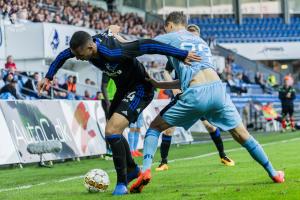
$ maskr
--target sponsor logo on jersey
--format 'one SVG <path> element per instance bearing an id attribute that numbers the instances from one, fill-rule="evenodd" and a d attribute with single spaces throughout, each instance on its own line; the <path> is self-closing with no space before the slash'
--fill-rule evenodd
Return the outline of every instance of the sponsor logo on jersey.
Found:
<path id="1" fill-rule="evenodd" d="M 104 71 L 102 72 L 106 74 L 110 77 L 116 77 L 120 75 L 121 73 L 122 75 L 122 70 L 118 70 L 113 72 L 108 71 Z"/>

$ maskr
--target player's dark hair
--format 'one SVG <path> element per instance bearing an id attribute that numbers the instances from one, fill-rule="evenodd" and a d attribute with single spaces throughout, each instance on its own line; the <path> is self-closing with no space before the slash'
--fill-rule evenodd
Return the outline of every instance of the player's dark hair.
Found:
<path id="1" fill-rule="evenodd" d="M 177 25 L 182 24 L 182 25 L 186 25 L 187 23 L 187 19 L 183 12 L 173 11 L 175 12 L 171 12 L 167 17 L 165 21 L 165 25 L 168 25 L 168 23 L 172 22 Z"/>
<path id="2" fill-rule="evenodd" d="M 92 41 L 92 36 L 88 33 L 84 31 L 78 31 L 74 33 L 71 38 L 70 43 L 70 48 L 73 49 L 73 50 L 83 46 L 86 44 L 88 43 L 86 42 Z"/>

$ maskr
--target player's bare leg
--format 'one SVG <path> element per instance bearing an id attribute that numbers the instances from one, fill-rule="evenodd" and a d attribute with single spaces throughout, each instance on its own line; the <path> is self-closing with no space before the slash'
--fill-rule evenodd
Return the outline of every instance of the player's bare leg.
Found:
<path id="1" fill-rule="evenodd" d="M 130 188 L 130 192 L 135 193 L 140 193 L 146 185 L 150 182 L 151 178 L 151 167 L 153 159 L 153 157 L 156 151 L 158 143 L 158 139 L 160 135 L 161 132 L 171 127 L 171 125 L 170 125 L 164 121 L 160 115 L 158 115 L 150 125 L 150 126 L 146 133 L 144 144 L 144 155 L 142 172 L 138 179 L 134 182 Z"/>
<path id="2" fill-rule="evenodd" d="M 242 122 L 235 128 L 231 130 L 230 131 L 230 132 L 234 139 L 244 147 L 245 147 L 254 160 L 255 160 L 261 165 L 262 165 L 274 182 L 279 183 L 281 183 L 285 181 L 284 176 L 284 172 L 280 171 L 276 171 L 273 167 L 266 154 L 260 144 L 252 137 L 244 126 Z"/>

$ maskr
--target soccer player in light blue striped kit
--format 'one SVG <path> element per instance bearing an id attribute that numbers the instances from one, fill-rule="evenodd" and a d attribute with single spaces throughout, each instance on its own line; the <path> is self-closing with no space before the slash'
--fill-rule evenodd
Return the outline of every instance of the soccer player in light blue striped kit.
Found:
<path id="1" fill-rule="evenodd" d="M 182 12 L 173 12 L 166 17 L 165 26 L 167 34 L 161 35 L 155 38 L 156 40 L 182 49 L 195 51 L 203 59 L 199 62 L 193 62 L 188 66 L 178 60 L 173 58 L 169 58 L 179 77 L 179 80 L 167 82 L 156 82 L 154 79 L 150 80 L 155 87 L 166 89 L 172 89 L 176 88 L 180 89 L 184 92 L 177 101 L 170 104 L 154 119 L 146 133 L 144 144 L 144 156 L 142 172 L 130 189 L 131 193 L 140 193 L 146 184 L 147 185 L 151 179 L 151 166 L 154 154 L 157 148 L 158 139 L 161 132 L 172 126 L 181 126 L 188 130 L 195 122 L 202 118 L 206 119 L 213 125 L 231 133 L 234 139 L 242 145 L 247 150 L 254 160 L 261 164 L 273 181 L 277 183 L 284 183 L 284 172 L 275 170 L 261 146 L 249 133 L 244 126 L 237 110 L 226 91 L 226 90 L 215 70 L 212 60 L 212 55 L 209 47 L 202 39 L 194 35 L 186 30 L 186 18 Z"/>

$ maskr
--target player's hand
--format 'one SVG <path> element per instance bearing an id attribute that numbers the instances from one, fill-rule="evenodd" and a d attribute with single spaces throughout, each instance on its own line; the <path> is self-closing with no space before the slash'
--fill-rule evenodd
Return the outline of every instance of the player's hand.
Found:
<path id="1" fill-rule="evenodd" d="M 42 79 L 42 80 L 38 82 L 37 86 L 38 92 L 38 96 L 42 96 L 40 95 L 44 92 L 42 91 L 49 90 L 50 87 L 52 83 L 52 81 L 51 81 L 47 78 L 46 78 Z"/>
<path id="2" fill-rule="evenodd" d="M 178 93 L 179 94 L 183 92 L 179 89 L 172 89 L 173 94 L 175 97 Z"/>
<path id="3" fill-rule="evenodd" d="M 201 61 L 201 57 L 196 54 L 197 53 L 193 51 L 189 51 L 188 55 L 187 56 L 184 61 L 185 64 L 190 65 L 191 65 L 192 62 L 199 62 Z"/>
<path id="4" fill-rule="evenodd" d="M 286 97 L 289 98 L 291 98 L 291 93 L 287 93 Z"/>
<path id="5" fill-rule="evenodd" d="M 119 34 L 117 33 L 120 33 L 121 29 L 121 27 L 117 25 L 111 25 L 108 27 L 110 31 L 113 35 Z"/>

